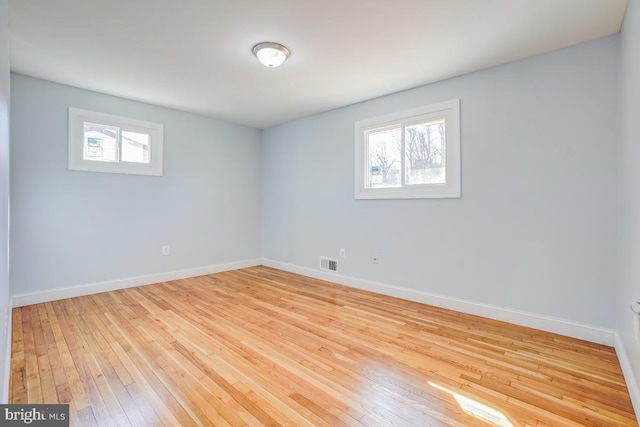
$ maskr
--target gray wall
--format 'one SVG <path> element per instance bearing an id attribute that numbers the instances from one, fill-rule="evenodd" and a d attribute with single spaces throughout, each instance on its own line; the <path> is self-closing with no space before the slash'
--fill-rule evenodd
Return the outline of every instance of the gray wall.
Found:
<path id="1" fill-rule="evenodd" d="M 640 383 L 640 344 L 634 340 L 634 316 L 628 308 L 632 301 L 640 301 L 640 224 L 640 131 L 637 118 L 640 117 L 640 9 L 638 1 L 629 1 L 621 36 L 620 89 L 620 115 L 621 119 L 619 153 L 618 244 L 617 289 L 615 307 L 617 315 L 617 333 L 629 360 L 637 388 Z M 640 407 L 635 409 L 640 412 Z"/>
<path id="2" fill-rule="evenodd" d="M 302 119 L 266 130 L 263 135 L 262 174 L 262 245 L 264 258 L 316 269 L 319 255 L 338 257 L 339 248 L 347 249 L 347 258 L 340 261 L 340 271 L 343 275 L 606 327 L 614 328 L 616 159 L 617 119 L 617 40 L 615 36 Z M 461 98 L 462 198 L 441 200 L 354 200 L 354 122 L 360 119 L 455 98 Z M 370 259 L 375 252 L 381 261 L 375 266 Z"/>
<path id="3" fill-rule="evenodd" d="M 5 319 L 10 313 L 9 267 L 8 262 L 9 240 L 9 129 L 9 112 L 10 108 L 9 97 L 10 86 L 8 34 L 8 0 L 0 0 L 0 315 L 2 315 L 0 322 L 0 386 L 3 390 L 0 394 L 0 402 L 5 403 L 8 398 L 8 390 L 5 386 L 8 382 L 6 366 L 8 366 L 6 345 L 9 331 Z"/>
<path id="4" fill-rule="evenodd" d="M 13 74 L 11 78 L 11 197 L 11 232 L 11 294 L 18 294 L 252 259 L 259 257 L 260 213 L 260 130 Z M 135 118 L 164 124 L 164 177 L 67 171 L 67 119 L 69 106 Z M 161 256 L 161 245 L 171 245 L 170 256 Z"/>

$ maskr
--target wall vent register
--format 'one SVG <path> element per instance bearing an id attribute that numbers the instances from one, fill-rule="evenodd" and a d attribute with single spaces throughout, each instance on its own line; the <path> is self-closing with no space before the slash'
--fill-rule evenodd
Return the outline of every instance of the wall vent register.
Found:
<path id="1" fill-rule="evenodd" d="M 339 260 L 330 258 L 324 257 L 320 257 L 320 269 L 323 270 L 336 272 L 338 269 L 338 261 Z"/>

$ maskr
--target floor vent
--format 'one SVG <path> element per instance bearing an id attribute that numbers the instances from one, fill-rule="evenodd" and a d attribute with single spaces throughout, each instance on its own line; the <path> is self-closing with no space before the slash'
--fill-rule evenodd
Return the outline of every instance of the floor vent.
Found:
<path id="1" fill-rule="evenodd" d="M 320 257 L 320 269 L 323 270 L 330 271 L 334 271 L 334 272 L 338 270 L 338 260 L 324 257 Z"/>

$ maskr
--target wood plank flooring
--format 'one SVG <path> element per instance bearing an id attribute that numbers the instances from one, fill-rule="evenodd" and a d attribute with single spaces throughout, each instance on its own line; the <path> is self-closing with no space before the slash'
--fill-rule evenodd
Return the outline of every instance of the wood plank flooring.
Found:
<path id="1" fill-rule="evenodd" d="M 613 348 L 353 289 L 264 267 L 256 267 L 29 306 L 14 309 L 10 403 L 69 403 L 72 426 L 277 426 L 638 426 Z"/>

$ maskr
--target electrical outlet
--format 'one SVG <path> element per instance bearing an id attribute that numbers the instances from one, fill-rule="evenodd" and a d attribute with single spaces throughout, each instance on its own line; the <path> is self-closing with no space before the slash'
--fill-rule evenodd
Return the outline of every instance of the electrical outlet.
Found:
<path id="1" fill-rule="evenodd" d="M 374 255 L 373 253 L 372 261 L 374 264 L 378 264 L 379 262 L 379 258 L 377 253 L 375 253 Z"/>
<path id="2" fill-rule="evenodd" d="M 170 247 L 169 245 L 165 245 L 161 247 L 162 255 L 169 255 L 170 253 Z"/>
<path id="3" fill-rule="evenodd" d="M 339 252 L 340 258 L 346 258 L 346 250 L 345 248 L 341 248 Z"/>

